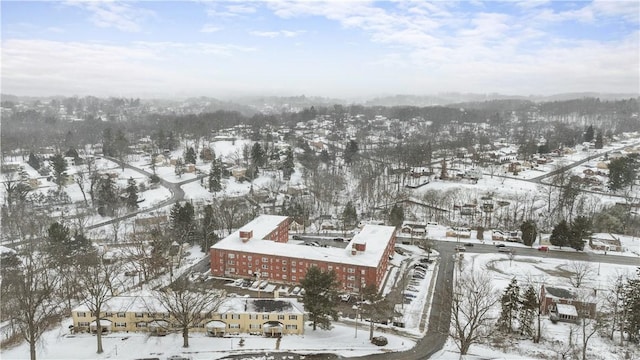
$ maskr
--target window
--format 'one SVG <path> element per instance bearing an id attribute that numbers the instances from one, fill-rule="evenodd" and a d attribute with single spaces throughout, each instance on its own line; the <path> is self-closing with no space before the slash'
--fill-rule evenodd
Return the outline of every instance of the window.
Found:
<path id="1" fill-rule="evenodd" d="M 282 277 L 283 280 L 286 280 L 287 279 L 287 275 L 283 274 Z"/>
<path id="2" fill-rule="evenodd" d="M 249 314 L 249 319 L 252 320 L 257 320 L 258 318 L 258 314 Z"/>
<path id="3" fill-rule="evenodd" d="M 268 262 L 268 258 L 267 257 L 263 257 L 262 260 L 262 262 Z"/>
<path id="4" fill-rule="evenodd" d="M 118 314 L 117 312 L 117 316 L 118 318 L 122 318 L 126 317 L 126 314 L 124 312 L 119 312 Z"/>
<path id="5" fill-rule="evenodd" d="M 288 324 L 287 326 L 286 324 L 286 329 L 289 330 L 297 330 L 297 325 L 295 324 Z"/>
<path id="6" fill-rule="evenodd" d="M 355 276 L 347 276 L 347 280 L 353 281 L 354 279 L 355 281 Z"/>
<path id="7" fill-rule="evenodd" d="M 250 261 L 247 265 L 248 265 L 248 268 L 252 268 L 252 264 L 253 265 Z"/>
<path id="8" fill-rule="evenodd" d="M 106 312 L 105 315 L 105 317 L 112 317 L 113 315 L 113 313 L 111 312 Z"/>
<path id="9" fill-rule="evenodd" d="M 332 266 L 328 266 L 327 270 L 328 268 L 328 272 L 329 271 L 333 270 L 333 267 Z"/>
<path id="10" fill-rule="evenodd" d="M 285 318 L 285 316 L 283 315 L 278 315 L 277 318 L 279 320 L 284 320 Z"/>
<path id="11" fill-rule="evenodd" d="M 267 272 L 262 272 L 261 275 L 261 277 L 266 279 L 267 278 L 269 277 L 269 273 Z"/>
<path id="12" fill-rule="evenodd" d="M 361 275 L 365 275 L 366 274 L 366 270 L 364 269 L 361 270 Z"/>
<path id="13" fill-rule="evenodd" d="M 269 320 L 269 314 L 263 314 L 262 317 L 263 320 Z"/>
<path id="14" fill-rule="evenodd" d="M 252 256 L 249 256 L 247 257 L 248 261 L 252 261 Z"/>
<path id="15" fill-rule="evenodd" d="M 228 265 L 235 265 L 235 260 L 229 260 L 228 263 Z"/>
<path id="16" fill-rule="evenodd" d="M 231 319 L 238 320 L 240 319 L 240 314 L 232 314 L 231 317 Z"/>
<path id="17" fill-rule="evenodd" d="M 348 273 L 354 273 L 355 272 L 354 268 L 348 268 Z"/>
<path id="18" fill-rule="evenodd" d="M 228 258 L 230 259 L 234 259 L 235 258 L 235 254 L 230 253 L 229 255 L 228 253 Z"/>
<path id="19" fill-rule="evenodd" d="M 297 315 L 289 315 L 289 320 L 297 320 Z"/>
<path id="20" fill-rule="evenodd" d="M 124 328 L 126 327 L 126 323 L 124 322 L 116 322 L 115 325 L 116 328 Z"/>
<path id="21" fill-rule="evenodd" d="M 89 322 L 78 322 L 78 326 L 81 327 L 87 327 L 89 326 Z"/>
<path id="22" fill-rule="evenodd" d="M 295 281 L 297 280 L 297 278 L 294 274 L 294 276 L 292 276 L 292 280 Z"/>
<path id="23" fill-rule="evenodd" d="M 85 317 L 87 316 L 85 312 L 78 312 L 77 315 L 79 317 Z"/>
<path id="24" fill-rule="evenodd" d="M 240 324 L 229 324 L 229 328 L 232 329 L 240 329 Z"/>
<path id="25" fill-rule="evenodd" d="M 142 328 L 147 327 L 147 326 L 146 322 L 138 322 L 137 324 L 136 322 L 136 327 L 138 328 Z"/>
<path id="26" fill-rule="evenodd" d="M 150 318 L 154 318 L 156 317 L 156 313 L 153 313 L 151 312 L 146 315 Z"/>
<path id="27" fill-rule="evenodd" d="M 287 264 L 287 260 L 282 260 L 282 264 L 285 265 Z"/>
<path id="28" fill-rule="evenodd" d="M 296 261 L 292 261 L 292 265 L 291 263 L 292 266 L 296 266 Z"/>
<path id="29" fill-rule="evenodd" d="M 282 269 L 282 271 L 286 271 L 287 270 L 286 266 L 283 266 Z"/>
<path id="30" fill-rule="evenodd" d="M 235 268 L 227 268 L 227 272 L 230 273 L 235 273 Z"/>
<path id="31" fill-rule="evenodd" d="M 261 324 L 250 324 L 249 327 L 251 329 L 261 329 Z"/>
<path id="32" fill-rule="evenodd" d="M 268 264 L 263 264 L 262 267 L 262 269 L 266 269 L 265 270 L 269 269 L 269 268 Z"/>

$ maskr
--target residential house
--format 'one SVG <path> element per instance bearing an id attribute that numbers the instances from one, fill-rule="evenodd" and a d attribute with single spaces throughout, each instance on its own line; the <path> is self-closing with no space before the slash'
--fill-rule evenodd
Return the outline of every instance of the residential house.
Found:
<path id="1" fill-rule="evenodd" d="M 575 292 L 569 289 L 561 287 L 553 287 L 542 285 L 540 292 L 540 297 L 542 300 L 540 304 L 540 311 L 544 314 L 553 315 L 559 321 L 576 321 L 581 317 L 593 318 L 596 314 L 596 301 L 594 296 L 590 296 L 579 298 Z"/>
<path id="2" fill-rule="evenodd" d="M 593 250 L 610 251 L 620 252 L 623 251 L 622 245 L 619 238 L 616 238 L 613 234 L 607 233 L 595 233 L 590 236 L 589 241 L 589 245 Z"/>

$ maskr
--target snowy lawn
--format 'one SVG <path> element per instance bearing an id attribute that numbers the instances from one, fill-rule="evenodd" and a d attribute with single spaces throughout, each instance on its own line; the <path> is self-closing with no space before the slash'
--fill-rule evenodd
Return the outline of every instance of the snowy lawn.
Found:
<path id="1" fill-rule="evenodd" d="M 235 354 L 260 351 L 273 352 L 294 350 L 299 353 L 334 352 L 346 357 L 359 356 L 368 354 L 407 350 L 416 345 L 412 340 L 386 333 L 389 344 L 379 348 L 368 341 L 368 327 L 360 325 L 356 339 L 354 326 L 334 322 L 334 328 L 330 331 L 318 330 L 314 331 L 306 325 L 304 335 L 284 335 L 279 343 L 277 339 L 250 335 L 245 335 L 222 338 L 209 337 L 202 333 L 191 332 L 189 341 L 191 346 L 187 349 L 182 348 L 182 334 L 171 334 L 164 337 L 151 337 L 143 333 L 113 333 L 103 336 L 104 354 L 96 354 L 96 340 L 94 335 L 86 334 L 69 335 L 68 327 L 71 323 L 70 319 L 61 323 L 59 327 L 45 333 L 37 355 L 38 359 L 130 359 L 155 357 L 166 358 L 172 355 L 188 356 L 195 360 L 200 359 L 216 359 Z M 26 359 L 29 354 L 27 344 L 22 344 L 16 347 L 2 351 L 2 359 Z M 245 343 L 240 346 L 241 338 Z"/>

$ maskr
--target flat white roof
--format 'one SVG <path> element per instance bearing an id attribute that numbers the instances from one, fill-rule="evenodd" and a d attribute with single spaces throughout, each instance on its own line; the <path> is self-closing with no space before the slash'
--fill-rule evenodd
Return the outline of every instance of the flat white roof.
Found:
<path id="1" fill-rule="evenodd" d="M 377 267 L 391 238 L 395 232 L 395 228 L 391 226 L 373 225 L 369 224 L 364 226 L 362 230 L 352 238 L 346 248 L 322 247 L 307 246 L 299 244 L 282 243 L 261 239 L 268 234 L 286 217 L 280 216 L 262 215 L 211 247 L 211 249 L 252 253 L 262 255 L 282 256 L 314 261 L 325 261 L 344 264 Z M 254 230 L 253 238 L 245 243 L 239 237 L 240 230 L 245 231 Z M 352 244 L 366 243 L 366 248 L 364 252 L 357 251 L 356 255 L 352 255 Z"/>
<path id="2" fill-rule="evenodd" d="M 564 304 L 556 304 L 558 314 L 561 314 L 569 316 L 573 316 L 577 317 L 578 315 L 577 311 L 574 305 Z"/>
<path id="3" fill-rule="evenodd" d="M 277 299 L 263 298 L 227 297 L 220 305 L 215 313 L 246 313 L 250 312 L 269 313 L 284 313 L 303 314 L 302 306 L 296 299 L 284 298 Z M 103 312 L 111 312 L 115 313 L 124 312 L 165 312 L 164 307 L 153 296 L 146 295 L 142 296 L 117 296 L 110 299 L 105 303 L 101 310 Z M 75 312 L 90 312 L 85 303 L 71 310 Z"/>

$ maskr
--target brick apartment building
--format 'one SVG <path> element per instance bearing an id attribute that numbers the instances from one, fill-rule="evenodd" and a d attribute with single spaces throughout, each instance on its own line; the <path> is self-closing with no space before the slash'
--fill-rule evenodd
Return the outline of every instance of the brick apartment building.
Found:
<path id="1" fill-rule="evenodd" d="M 366 285 L 373 284 L 380 288 L 385 276 L 389 260 L 393 254 L 396 238 L 394 227 L 377 225 L 365 225 L 359 233 L 353 237 L 346 248 L 324 247 L 314 247 L 288 243 L 288 229 L 291 219 L 285 216 L 261 215 L 210 248 L 211 266 L 211 275 L 235 278 L 260 278 L 279 283 L 297 284 L 304 278 L 308 267 L 316 266 L 325 271 L 333 270 L 345 290 L 357 292 Z"/>

